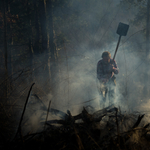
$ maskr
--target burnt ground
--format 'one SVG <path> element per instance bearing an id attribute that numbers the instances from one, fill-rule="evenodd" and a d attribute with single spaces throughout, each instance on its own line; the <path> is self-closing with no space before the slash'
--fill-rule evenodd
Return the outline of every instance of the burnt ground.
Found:
<path id="1" fill-rule="evenodd" d="M 8 141 L 2 138 L 0 147 L 3 149 L 25 149 L 23 150 L 30 149 L 41 150 L 45 149 L 76 150 L 106 150 L 104 149 L 111 150 L 135 150 L 133 149 L 140 150 L 145 150 L 150 149 L 150 144 L 149 123 L 145 118 L 144 114 L 137 113 L 133 113 L 121 112 L 121 110 L 112 105 L 106 108 L 97 111 L 90 114 L 84 107 L 81 113 L 75 116 L 72 116 L 69 110 L 65 113 L 55 109 L 50 108 L 46 111 L 56 115 L 60 114 L 64 116 L 60 119 L 54 120 L 46 120 L 40 123 L 43 127 L 43 131 L 32 133 L 28 133 L 24 136 L 22 133 L 21 123 L 19 126 L 15 137 Z"/>

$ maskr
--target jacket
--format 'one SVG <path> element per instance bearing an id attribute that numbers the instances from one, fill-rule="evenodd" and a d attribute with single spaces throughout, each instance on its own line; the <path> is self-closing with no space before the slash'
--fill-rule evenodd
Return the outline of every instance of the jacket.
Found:
<path id="1" fill-rule="evenodd" d="M 115 77 L 114 74 L 118 74 L 119 73 L 119 69 L 115 60 L 112 59 L 111 58 L 109 63 L 105 63 L 103 59 L 102 58 L 99 62 L 98 60 L 97 67 L 97 78 L 100 80 L 106 78 L 110 77 L 108 78 L 114 78 Z M 112 70 L 110 70 L 111 67 L 109 66 L 113 66 L 115 68 Z"/>

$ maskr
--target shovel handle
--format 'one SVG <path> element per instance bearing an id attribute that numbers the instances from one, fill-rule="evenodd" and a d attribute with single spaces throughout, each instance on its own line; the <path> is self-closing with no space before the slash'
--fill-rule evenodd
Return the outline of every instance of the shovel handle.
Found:
<path id="1" fill-rule="evenodd" d="M 114 60 L 118 49 L 121 38 L 121 35 L 119 35 L 118 43 L 117 44 L 116 49 L 114 54 L 112 64 Z M 107 83 L 109 81 L 110 77 L 108 74 L 107 79 L 108 80 Z M 106 83 L 105 81 L 104 85 Z"/>
<path id="2" fill-rule="evenodd" d="M 121 36 L 120 34 L 118 41 L 115 52 L 113 57 L 113 61 L 114 60 L 118 49 L 121 38 Z"/>

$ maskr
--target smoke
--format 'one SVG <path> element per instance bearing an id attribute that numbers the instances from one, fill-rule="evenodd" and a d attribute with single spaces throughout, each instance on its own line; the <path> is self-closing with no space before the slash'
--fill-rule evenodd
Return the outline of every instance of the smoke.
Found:
<path id="1" fill-rule="evenodd" d="M 120 45 L 115 59 L 119 68 L 119 74 L 115 76 L 117 81 L 116 92 L 116 98 L 114 102 L 116 106 L 120 106 L 123 111 L 133 111 L 135 110 L 142 111 L 146 108 L 149 109 L 149 99 L 143 94 L 145 82 L 144 79 L 145 70 L 150 66 L 144 63 L 145 49 L 146 45 L 141 25 L 135 28 L 129 20 L 133 19 L 136 9 L 127 10 L 125 7 L 119 5 L 119 1 L 88 1 L 86 0 L 86 2 L 76 1 L 71 5 L 71 1 L 67 6 L 64 2 L 65 11 L 61 6 L 54 8 L 54 16 L 60 15 L 61 19 L 54 22 L 55 31 L 57 36 L 55 40 L 58 54 L 58 64 L 57 69 L 55 72 L 55 78 L 56 78 L 53 96 L 50 87 L 50 77 L 46 79 L 48 73 L 44 71 L 44 64 L 34 70 L 35 80 L 36 83 L 31 94 L 37 94 L 44 105 L 48 108 L 49 101 L 51 100 L 51 108 L 57 109 L 66 113 L 69 109 L 74 116 L 81 112 L 82 108 L 86 107 L 93 111 L 95 111 L 102 108 L 100 104 L 102 100 L 99 94 L 97 85 L 98 81 L 96 75 L 97 62 L 101 59 L 102 52 L 109 51 L 113 57 L 119 35 L 116 34 L 117 27 L 120 21 L 130 25 L 128 33 L 126 37 L 122 37 Z M 26 117 L 29 117 L 27 129 L 34 130 L 39 129 L 38 123 L 46 118 L 46 109 L 43 111 L 41 102 L 34 96 L 30 95 L 29 103 L 26 112 Z M 44 62 L 44 53 L 40 56 L 36 56 L 37 66 L 42 62 Z M 50 114 L 48 119 L 57 118 L 51 114 Z"/>

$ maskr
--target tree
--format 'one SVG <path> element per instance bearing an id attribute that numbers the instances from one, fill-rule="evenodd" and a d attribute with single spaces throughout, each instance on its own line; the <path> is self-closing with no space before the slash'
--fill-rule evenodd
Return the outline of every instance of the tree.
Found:
<path id="1" fill-rule="evenodd" d="M 54 87 L 56 79 L 56 56 L 57 58 L 56 53 L 56 47 L 54 43 L 54 31 L 53 16 L 53 2 L 52 0 L 48 0 L 46 5 L 47 17 L 47 29 L 48 33 L 47 31 L 48 35 L 47 33 L 48 39 L 48 43 L 47 47 L 48 49 L 48 53 L 50 53 L 50 61 L 47 62 L 50 62 L 50 77 L 51 75 L 50 81 L 53 94 L 54 92 L 54 88 L 56 87 Z M 49 58 L 48 59 L 49 61 Z"/>
<path id="2" fill-rule="evenodd" d="M 6 13 L 6 1 L 4 0 L 3 3 L 3 23 L 4 27 L 3 25 L 4 29 L 4 37 L 3 35 L 4 43 L 4 51 L 5 65 L 5 96 L 7 99 L 8 87 L 8 64 L 7 61 L 8 63 L 7 49 L 8 51 L 7 46 L 7 28 Z"/>

